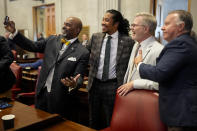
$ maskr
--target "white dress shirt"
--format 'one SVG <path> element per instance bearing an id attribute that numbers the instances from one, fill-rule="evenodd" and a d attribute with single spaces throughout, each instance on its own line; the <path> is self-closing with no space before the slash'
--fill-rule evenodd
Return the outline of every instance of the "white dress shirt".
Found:
<path id="1" fill-rule="evenodd" d="M 117 31 L 111 35 L 112 39 L 111 37 L 111 43 L 110 56 L 109 71 L 109 77 L 107 78 L 111 79 L 116 78 L 116 60 L 117 54 L 118 42 L 118 38 L 119 32 Z M 96 77 L 99 79 L 103 79 L 102 78 L 104 63 L 105 53 L 106 43 L 108 39 L 108 35 L 109 36 L 107 33 L 104 39 L 102 44 L 102 48 L 101 50 L 99 63 L 98 70 Z"/>

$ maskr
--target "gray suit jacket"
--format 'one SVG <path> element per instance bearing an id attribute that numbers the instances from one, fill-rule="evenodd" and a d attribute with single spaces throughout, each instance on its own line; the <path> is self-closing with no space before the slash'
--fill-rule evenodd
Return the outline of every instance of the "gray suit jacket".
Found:
<path id="1" fill-rule="evenodd" d="M 63 111 L 66 107 L 66 97 L 68 93 L 68 87 L 66 87 L 60 82 L 61 78 L 63 78 L 78 75 L 76 74 L 80 74 L 83 76 L 87 66 L 89 57 L 89 51 L 84 47 L 80 44 L 78 40 L 74 41 L 61 56 L 58 60 L 57 57 L 58 59 L 59 50 L 61 49 L 62 43 L 61 45 L 61 40 L 62 36 L 51 36 L 45 40 L 37 42 L 33 42 L 29 40 L 19 33 L 14 37 L 13 41 L 17 43 L 21 47 L 27 50 L 35 52 L 39 52 L 43 53 L 44 51 L 44 57 L 39 79 L 36 91 L 36 99 L 37 97 L 36 107 L 40 108 L 39 107 L 39 101 L 42 97 L 42 93 L 41 93 L 44 88 L 48 75 L 50 71 L 54 66 L 55 68 L 52 82 L 51 91 L 52 95 L 51 95 L 54 105 L 54 109 L 52 110 L 61 110 Z M 59 111 L 54 112 L 59 113 Z"/>
<path id="2" fill-rule="evenodd" d="M 124 35 L 119 33 L 118 40 L 117 58 L 116 59 L 117 63 L 116 68 L 116 74 L 118 85 L 119 86 L 123 83 L 124 75 L 126 71 L 130 55 L 132 49 L 134 44 L 134 42 L 131 38 L 131 37 Z M 90 67 L 89 73 L 88 84 L 87 89 L 90 90 L 94 79 L 96 76 L 98 69 L 100 56 L 103 40 L 105 36 L 105 33 L 95 33 L 94 35 L 93 33 L 91 40 L 90 38 L 89 44 L 91 49 L 91 53 L 89 61 Z"/>
<path id="3" fill-rule="evenodd" d="M 137 89 L 143 89 L 158 90 L 158 84 L 159 83 L 155 82 L 145 79 L 141 79 L 139 72 L 136 68 L 133 68 L 133 71 L 132 68 L 134 65 L 134 60 L 135 52 L 137 47 L 138 46 L 136 45 L 140 43 L 136 43 L 134 46 L 132 51 L 131 54 L 128 67 L 124 78 L 124 83 L 127 83 L 127 80 L 130 75 L 132 79 L 129 81 L 134 80 L 134 88 Z M 156 65 L 156 59 L 159 55 L 163 48 L 163 45 L 156 41 L 154 37 L 150 37 L 146 39 L 141 47 L 143 47 L 142 50 L 143 59 L 143 63 L 154 65 Z"/>

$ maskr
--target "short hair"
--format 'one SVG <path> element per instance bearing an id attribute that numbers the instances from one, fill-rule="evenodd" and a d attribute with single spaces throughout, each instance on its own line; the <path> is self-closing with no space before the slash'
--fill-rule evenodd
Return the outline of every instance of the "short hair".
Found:
<path id="1" fill-rule="evenodd" d="M 137 13 L 135 17 L 137 17 L 141 16 L 143 19 L 143 25 L 150 27 L 149 28 L 149 33 L 154 36 L 155 35 L 155 31 L 157 26 L 157 20 L 156 19 L 152 14 L 144 12 L 140 12 L 142 13 Z"/>
<path id="2" fill-rule="evenodd" d="M 119 22 L 118 31 L 123 34 L 128 35 L 129 35 L 130 28 L 129 21 L 123 17 L 121 13 L 119 11 L 112 9 L 108 10 L 107 9 L 106 13 L 110 13 L 114 15 L 113 16 L 112 18 L 114 23 Z"/>
<path id="3" fill-rule="evenodd" d="M 185 30 L 189 32 L 191 32 L 193 25 L 193 19 L 191 13 L 187 11 L 183 10 L 176 10 L 169 12 L 168 15 L 171 14 L 178 14 L 179 18 L 179 20 L 185 23 L 184 31 Z"/>
<path id="4" fill-rule="evenodd" d="M 38 34 L 42 37 L 44 37 L 43 33 L 41 32 Z"/>

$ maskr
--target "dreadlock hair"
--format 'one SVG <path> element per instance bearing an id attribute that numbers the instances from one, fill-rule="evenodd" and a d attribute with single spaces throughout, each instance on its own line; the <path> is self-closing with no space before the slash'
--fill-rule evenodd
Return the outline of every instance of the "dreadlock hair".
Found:
<path id="1" fill-rule="evenodd" d="M 118 27 L 118 31 L 122 34 L 129 35 L 130 28 L 129 21 L 123 17 L 121 13 L 119 11 L 112 9 L 111 10 L 107 10 L 106 13 L 110 13 L 114 15 L 113 16 L 112 18 L 114 23 L 118 22 L 119 23 Z"/>

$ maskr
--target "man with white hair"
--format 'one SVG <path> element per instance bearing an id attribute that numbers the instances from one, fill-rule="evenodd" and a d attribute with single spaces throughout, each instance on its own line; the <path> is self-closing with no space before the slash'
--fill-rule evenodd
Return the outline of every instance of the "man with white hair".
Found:
<path id="1" fill-rule="evenodd" d="M 165 20 L 164 26 L 162 27 L 164 39 L 170 42 L 165 46 L 157 60 L 156 66 L 140 63 L 138 63 L 142 61 L 142 57 L 141 53 L 135 60 L 135 62 L 138 66 L 141 78 L 148 79 L 159 83 L 159 106 L 161 119 L 168 127 L 168 131 L 197 131 L 197 67 L 197 45 L 194 39 L 190 35 L 192 29 L 193 23 L 192 17 L 190 13 L 186 11 L 182 10 L 176 10 L 169 13 Z"/>
<path id="2" fill-rule="evenodd" d="M 163 49 L 163 44 L 162 46 L 159 42 L 158 43 L 154 37 L 155 31 L 157 24 L 157 22 L 154 16 L 150 14 L 146 13 L 138 13 L 135 17 L 135 18 L 132 25 L 131 23 L 132 39 L 136 41 L 131 54 L 130 59 L 126 73 L 124 79 L 124 84 L 118 88 L 118 94 L 122 96 L 124 96 L 129 92 L 134 89 L 143 89 L 158 90 L 158 83 L 145 79 L 141 78 L 138 71 L 137 72 L 136 67 L 134 64 L 134 59 L 138 54 L 141 49 L 143 53 L 143 62 L 148 64 L 155 65 L 156 63 L 156 59 L 159 55 L 162 49 Z"/>

